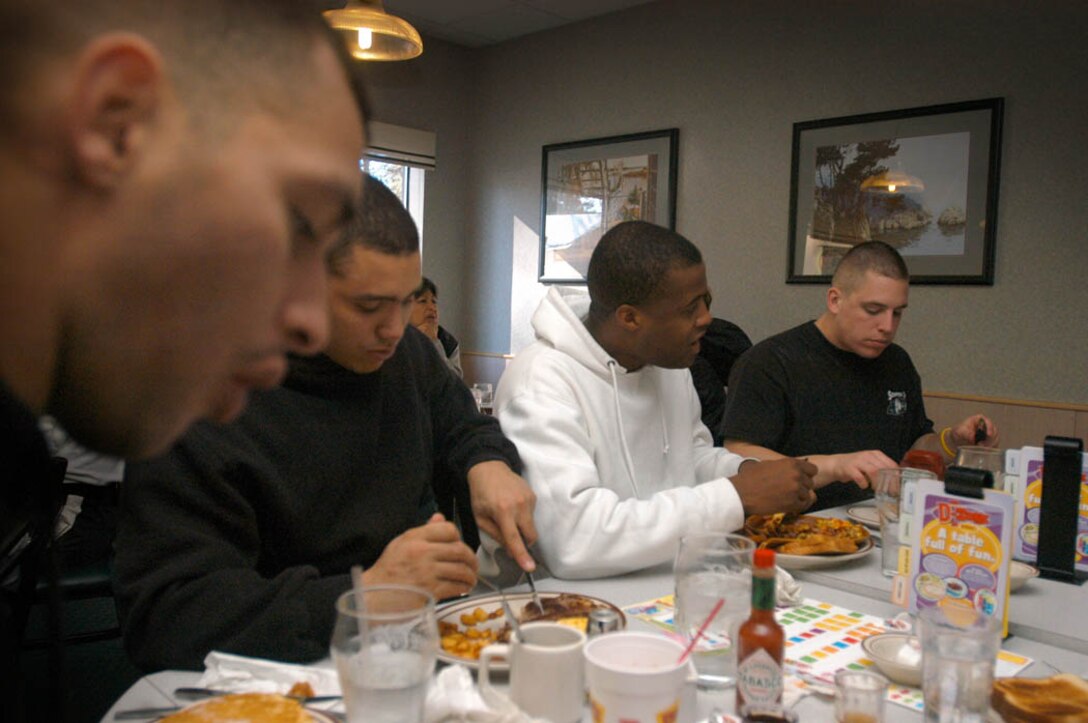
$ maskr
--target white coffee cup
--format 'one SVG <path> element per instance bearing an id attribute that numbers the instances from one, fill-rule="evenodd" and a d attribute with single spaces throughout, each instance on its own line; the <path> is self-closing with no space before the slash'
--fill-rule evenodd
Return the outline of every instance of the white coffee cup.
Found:
<path id="1" fill-rule="evenodd" d="M 690 659 L 679 662 L 685 648 L 676 641 L 656 634 L 635 632 L 617 632 L 594 637 L 585 647 L 586 674 L 593 720 L 608 723 L 652 723 L 678 716 L 686 687 L 693 691 L 698 676 Z"/>
<path id="2" fill-rule="evenodd" d="M 482 690 L 491 688 L 490 675 L 493 658 L 498 657 L 508 659 L 510 670 L 510 698 L 526 713 L 558 723 L 571 723 L 582 720 L 585 688 L 583 654 L 586 637 L 584 633 L 572 627 L 553 622 L 526 623 L 520 626 L 523 640 L 513 637 L 509 644 L 495 644 L 484 647 L 481 651 L 479 666 L 479 685 Z"/>

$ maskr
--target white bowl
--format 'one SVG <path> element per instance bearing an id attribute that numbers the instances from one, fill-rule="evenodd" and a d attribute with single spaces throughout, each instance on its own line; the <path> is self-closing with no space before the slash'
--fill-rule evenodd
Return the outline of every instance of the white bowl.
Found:
<path id="1" fill-rule="evenodd" d="M 892 681 L 907 686 L 920 687 L 922 678 L 922 652 L 918 637 L 901 633 L 885 633 L 871 636 L 862 640 L 862 647 L 866 654 L 875 664 L 878 669 Z"/>
<path id="2" fill-rule="evenodd" d="M 1040 576 L 1038 569 L 1024 562 L 1013 560 L 1010 564 L 1009 576 L 1010 578 L 1010 593 L 1020 589 L 1029 579 Z"/>

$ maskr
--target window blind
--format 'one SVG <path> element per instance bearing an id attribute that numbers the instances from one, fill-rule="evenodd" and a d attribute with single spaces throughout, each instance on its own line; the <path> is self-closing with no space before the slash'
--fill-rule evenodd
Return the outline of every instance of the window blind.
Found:
<path id="1" fill-rule="evenodd" d="M 365 155 L 371 159 L 399 163 L 432 171 L 436 166 L 436 133 L 375 121 L 368 123 L 368 145 Z"/>

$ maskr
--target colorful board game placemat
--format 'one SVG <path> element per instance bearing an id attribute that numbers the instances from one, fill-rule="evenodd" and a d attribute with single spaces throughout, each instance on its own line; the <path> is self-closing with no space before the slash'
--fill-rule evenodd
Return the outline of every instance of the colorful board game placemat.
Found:
<path id="1" fill-rule="evenodd" d="M 865 656 L 860 642 L 871 635 L 887 632 L 882 618 L 806 598 L 799 606 L 777 610 L 776 617 L 783 627 L 786 638 L 785 653 L 787 672 L 795 674 L 810 684 L 822 684 L 834 690 L 834 674 L 843 669 L 864 670 L 874 667 L 874 663 Z M 653 600 L 625 607 L 625 613 L 673 632 L 673 595 L 668 595 Z M 923 709 L 922 691 L 916 688 L 891 685 L 888 691 L 888 700 L 918 711 Z M 995 673 L 999 676 L 1014 675 L 1032 663 L 1031 659 L 1001 651 Z"/>

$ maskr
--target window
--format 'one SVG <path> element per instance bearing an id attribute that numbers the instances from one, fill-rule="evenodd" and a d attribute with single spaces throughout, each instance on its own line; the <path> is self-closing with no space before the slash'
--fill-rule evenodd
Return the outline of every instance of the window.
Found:
<path id="1" fill-rule="evenodd" d="M 377 158 L 367 155 L 360 162 L 360 167 L 363 172 L 373 176 L 393 191 L 409 211 L 418 228 L 422 244 L 423 230 L 424 186 L 425 169 Z"/>
<path id="2" fill-rule="evenodd" d="M 434 169 L 436 164 L 436 140 L 433 132 L 393 125 L 372 120 L 368 125 L 368 147 L 366 155 L 360 162 L 361 169 L 381 181 L 394 192 L 409 211 L 419 230 L 422 245 L 424 229 L 424 184 L 426 171 Z"/>

